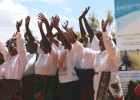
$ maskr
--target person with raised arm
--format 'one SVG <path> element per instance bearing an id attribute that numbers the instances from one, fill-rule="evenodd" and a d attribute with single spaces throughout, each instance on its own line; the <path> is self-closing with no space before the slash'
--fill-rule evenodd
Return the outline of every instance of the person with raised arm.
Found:
<path id="1" fill-rule="evenodd" d="M 36 75 L 34 91 L 35 99 L 38 100 L 55 100 L 54 90 L 55 84 L 56 74 L 58 62 L 58 53 L 54 48 L 52 45 L 52 44 L 46 36 L 43 30 L 42 25 L 43 19 L 44 21 L 43 15 L 44 14 L 40 13 L 38 15 L 38 19 L 41 21 L 38 21 L 38 25 L 41 35 L 42 38 L 40 42 L 40 47 L 39 45 L 37 51 L 38 55 L 38 59 L 35 64 L 35 75 Z"/>
<path id="2" fill-rule="evenodd" d="M 26 31 L 24 35 L 26 42 L 25 47 L 26 45 L 27 56 L 28 60 L 27 64 L 25 68 L 24 77 L 22 79 L 22 86 L 23 100 L 33 100 L 34 95 L 33 92 L 34 83 L 35 75 L 35 70 L 34 66 L 37 59 L 37 52 L 36 54 L 37 50 L 37 43 L 34 41 L 36 41 L 31 32 L 29 26 L 31 17 L 29 16 L 28 15 L 25 19 L 25 27 Z"/>
<path id="3" fill-rule="evenodd" d="M 63 46 L 63 49 L 59 49 L 62 51 L 60 51 L 59 64 L 59 69 L 58 73 L 60 85 L 59 89 L 60 93 L 60 100 L 80 100 L 79 87 L 79 80 L 77 76 L 76 71 L 74 69 L 76 61 L 77 54 L 75 53 L 77 52 L 74 52 L 73 48 L 69 40 L 62 30 L 59 27 L 59 20 L 60 22 L 59 16 L 56 16 L 52 18 L 52 22 L 53 26 L 58 32 L 60 36 L 60 41 L 63 42 L 59 45 Z"/>
<path id="4" fill-rule="evenodd" d="M 1 40 L 0 43 L 0 51 L 3 55 L 5 60 L 5 78 L 4 82 L 1 86 L 2 88 L 0 90 L 0 100 L 22 100 L 22 96 L 21 81 L 22 78 L 25 70 L 25 67 L 27 63 L 27 58 L 26 53 L 25 42 L 22 36 L 21 37 L 20 28 L 22 24 L 22 20 L 18 21 L 17 20 L 16 27 L 17 30 L 16 35 L 16 40 L 15 38 L 10 40 L 7 46 L 6 48 L 5 42 L 4 44 Z M 8 50 L 7 48 L 8 46 Z"/>
<path id="5" fill-rule="evenodd" d="M 94 96 L 93 93 L 94 95 L 93 83 L 94 71 L 92 65 L 87 61 L 83 58 L 79 57 L 77 58 L 80 63 L 80 65 L 76 65 L 76 68 L 79 76 L 80 84 L 81 99 L 84 100 L 93 100 Z M 98 45 L 99 43 L 99 41 L 96 36 L 94 31 L 91 28 L 87 21 L 85 16 L 88 12 L 90 8 L 91 7 L 86 7 L 86 8 L 80 16 L 79 19 L 79 23 L 81 35 L 84 43 L 85 43 L 84 47 L 89 48 L 91 48 L 93 50 L 98 51 L 100 50 Z M 86 29 L 88 33 L 88 35 L 86 32 L 82 23 L 82 18 L 84 21 L 84 22 Z"/>
<path id="6" fill-rule="evenodd" d="M 53 46 L 58 50 L 56 47 L 57 45 L 57 48 L 59 44 L 59 40 L 55 39 L 54 38 L 52 31 L 53 28 L 52 21 L 53 16 L 51 19 L 51 24 L 49 26 L 49 23 L 46 17 L 44 17 L 46 16 L 41 13 L 40 15 L 41 17 L 42 22 L 45 24 L 47 33 L 46 36 L 53 44 L 52 46 Z M 56 46 L 54 46 L 55 43 Z"/>
<path id="7" fill-rule="evenodd" d="M 123 100 L 123 94 L 122 90 L 121 85 L 118 74 L 118 70 L 120 62 L 120 54 L 119 50 L 116 46 L 106 29 L 106 27 L 109 21 L 109 19 L 105 20 L 107 21 L 102 20 L 102 36 L 99 41 L 99 43 L 100 51 L 95 51 L 91 49 L 87 48 L 84 48 L 80 42 L 76 41 L 75 37 L 74 36 L 74 32 L 72 29 L 68 29 L 69 32 L 69 36 L 68 34 L 70 40 L 73 45 L 74 50 L 78 53 L 78 55 L 85 59 L 86 60 L 93 65 L 94 71 L 95 69 L 94 82 L 94 88 L 95 92 L 94 96 L 94 100 Z"/>

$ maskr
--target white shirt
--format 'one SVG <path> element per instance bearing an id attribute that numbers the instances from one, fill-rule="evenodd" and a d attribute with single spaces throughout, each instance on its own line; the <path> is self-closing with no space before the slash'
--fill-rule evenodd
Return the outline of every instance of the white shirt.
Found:
<path id="1" fill-rule="evenodd" d="M 58 51 L 53 47 L 56 45 L 52 44 L 52 48 L 51 53 L 49 53 L 45 54 L 39 46 L 38 48 L 38 52 L 37 52 L 39 56 L 38 59 L 35 64 L 35 74 L 46 75 L 52 75 L 52 76 L 56 75 L 57 68 L 58 62 Z"/>
<path id="2" fill-rule="evenodd" d="M 98 51 L 100 50 L 99 44 L 99 41 L 97 37 L 95 36 L 97 35 L 94 35 L 94 39 L 93 37 L 91 44 L 90 42 L 90 38 L 88 36 L 87 46 L 85 47 L 90 48 L 93 50 Z"/>
<path id="3" fill-rule="evenodd" d="M 34 67 L 36 60 L 36 54 L 35 53 L 33 54 L 27 53 L 27 60 L 28 58 L 27 62 L 28 61 L 26 66 L 25 69 L 24 76 L 28 76 L 28 75 L 36 73 L 35 72 L 35 68 Z"/>
<path id="4" fill-rule="evenodd" d="M 73 44 L 74 48 L 74 49 L 77 53 L 88 61 L 88 62 L 92 64 L 95 71 L 95 72 L 99 72 L 99 74 L 95 74 L 94 79 L 94 91 L 95 89 L 94 99 L 96 99 L 97 95 L 98 88 L 100 79 L 101 72 L 105 71 L 106 72 L 111 72 L 111 77 L 109 82 L 108 87 L 113 95 L 114 97 L 115 95 L 120 96 L 118 97 L 122 96 L 123 93 L 122 92 L 121 86 L 118 74 L 118 70 L 120 61 L 120 53 L 119 51 L 112 40 L 110 38 L 107 32 L 103 32 L 102 35 L 103 33 L 103 38 L 104 44 L 106 48 L 106 50 L 102 52 L 100 51 L 95 51 L 88 48 L 84 48 L 80 42 L 78 42 L 78 41 Z M 113 89 L 112 87 L 111 89 L 111 84 L 115 84 L 118 83 L 120 91 L 116 94 L 116 93 Z"/>
<path id="5" fill-rule="evenodd" d="M 66 65 L 61 68 L 59 68 L 59 72 L 58 73 L 59 77 L 59 81 L 60 83 L 64 83 L 78 80 L 78 78 L 74 68 L 75 67 L 77 54 L 74 50 L 73 47 L 72 47 L 70 51 L 67 49 L 63 49 L 60 54 L 60 57 L 66 50 L 67 54 L 66 55 L 64 65 Z"/>
<path id="6" fill-rule="evenodd" d="M 11 57 L 5 45 L 6 44 L 1 41 L 0 42 L 0 51 L 4 56 L 4 58 L 6 62 L 5 67 L 6 65 L 5 69 L 6 67 L 5 74 L 5 78 L 8 79 L 12 79 L 21 80 L 21 79 L 23 76 L 25 69 L 26 64 L 27 64 L 26 49 L 24 43 L 25 43 L 23 38 L 21 36 L 20 32 L 17 32 L 17 41 L 16 39 L 17 46 L 17 50 L 18 54 L 12 57 L 12 55 Z"/>
<path id="7" fill-rule="evenodd" d="M 106 49 L 106 50 L 102 52 L 100 51 L 95 51 L 88 48 L 84 48 L 81 43 L 77 41 L 73 44 L 74 48 L 74 49 L 78 54 L 79 55 L 89 62 L 91 64 L 92 64 L 95 71 L 95 72 L 110 71 L 118 71 L 120 60 L 120 55 L 119 51 L 116 47 L 113 41 L 110 41 L 110 39 L 107 32 L 104 32 L 103 35 L 103 39 Z"/>
<path id="8" fill-rule="evenodd" d="M 100 50 L 99 45 L 99 41 L 96 36 L 97 35 L 94 35 L 94 39 L 93 37 L 91 44 L 90 42 L 90 38 L 88 37 L 87 45 L 86 48 L 89 48 L 93 50 L 98 51 Z M 81 69 L 93 69 L 93 67 L 89 62 L 84 59 L 82 59 L 81 64 Z"/>
<path id="9" fill-rule="evenodd" d="M 3 79 L 5 76 L 5 61 L 4 63 L 0 65 L 0 79 Z"/>

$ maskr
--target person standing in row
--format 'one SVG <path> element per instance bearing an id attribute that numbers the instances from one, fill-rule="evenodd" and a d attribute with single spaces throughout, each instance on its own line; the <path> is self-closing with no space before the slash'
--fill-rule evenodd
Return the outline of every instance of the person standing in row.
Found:
<path id="1" fill-rule="evenodd" d="M 37 50 L 38 58 L 35 64 L 35 78 L 34 95 L 36 100 L 54 100 L 54 90 L 55 78 L 57 77 L 55 77 L 57 69 L 58 61 L 58 53 L 54 48 L 51 43 L 45 35 L 45 34 L 42 27 L 42 22 L 44 21 L 43 14 L 41 13 L 38 14 L 38 18 L 40 21 L 39 20 L 38 25 L 41 35 L 42 38 L 40 42 L 40 47 L 39 44 Z"/>
<path id="2" fill-rule="evenodd" d="M 26 31 L 24 35 L 25 40 L 26 42 L 25 47 L 26 45 L 27 57 L 27 61 L 28 61 L 26 66 L 25 68 L 24 77 L 22 79 L 22 86 L 23 100 L 33 100 L 34 95 L 33 92 L 34 83 L 35 77 L 35 68 L 34 66 L 37 59 L 37 52 L 36 54 L 37 48 L 37 44 L 35 42 L 31 42 L 31 41 L 35 41 L 34 37 L 33 37 L 29 27 L 31 17 L 29 16 L 28 15 L 25 19 L 25 25 Z"/>
<path id="3" fill-rule="evenodd" d="M 102 20 L 102 36 L 99 41 L 99 43 L 100 51 L 95 51 L 88 48 L 84 48 L 80 42 L 76 41 L 75 36 L 74 38 L 74 33 L 72 29 L 68 29 L 69 33 L 69 38 L 71 42 L 73 45 L 74 49 L 78 54 L 80 56 L 87 60 L 88 62 L 92 64 L 95 71 L 94 80 L 94 88 L 95 92 L 94 96 L 94 100 L 123 100 L 123 94 L 122 90 L 121 85 L 118 74 L 118 70 L 120 62 L 120 53 L 118 49 L 113 41 L 110 36 L 106 29 L 106 27 L 109 21 L 109 19 L 105 20 L 107 21 Z"/>
<path id="4" fill-rule="evenodd" d="M 15 39 L 11 39 L 11 40 L 7 46 L 6 48 L 5 42 L 4 44 L 1 40 L 0 43 L 0 51 L 3 55 L 5 59 L 5 78 L 4 82 L 5 81 L 0 91 L 0 100 L 22 100 L 22 95 L 21 84 L 21 80 L 23 76 L 25 69 L 26 63 L 27 65 L 27 60 L 25 44 L 23 37 L 22 37 L 20 32 L 20 28 L 22 24 L 22 20 L 18 21 L 17 20 L 16 26 L 17 30 L 16 35 L 17 38 Z M 7 49 L 8 46 L 8 51 Z"/>
<path id="5" fill-rule="evenodd" d="M 78 70 L 79 77 L 80 83 L 81 100 L 93 100 L 94 96 L 93 80 L 94 76 L 94 71 L 93 67 L 88 61 L 83 58 L 79 58 L 81 59 L 80 68 Z M 99 48 L 99 41 L 97 37 L 96 36 L 95 31 L 93 31 L 87 21 L 85 16 L 89 10 L 90 8 L 91 7 L 86 7 L 86 8 L 80 16 L 79 19 L 79 23 L 81 35 L 83 39 L 84 45 L 85 43 L 84 47 L 89 48 L 93 50 L 97 51 L 101 50 Z M 82 23 L 82 19 L 83 19 L 86 29 L 85 31 L 83 24 Z M 86 32 L 87 29 L 87 34 Z"/>
<path id="6" fill-rule="evenodd" d="M 73 47 L 70 42 L 66 35 L 59 27 L 59 20 L 60 22 L 59 16 L 56 16 L 52 18 L 52 22 L 53 26 L 58 32 L 60 36 L 61 43 L 59 45 L 60 55 L 59 60 L 59 69 L 58 73 L 60 85 L 59 89 L 60 93 L 60 100 L 80 100 L 79 85 L 79 80 L 77 76 L 76 72 L 74 68 L 75 66 L 77 54 L 78 53 L 74 52 Z M 61 48 L 60 47 L 63 47 L 63 49 Z"/>

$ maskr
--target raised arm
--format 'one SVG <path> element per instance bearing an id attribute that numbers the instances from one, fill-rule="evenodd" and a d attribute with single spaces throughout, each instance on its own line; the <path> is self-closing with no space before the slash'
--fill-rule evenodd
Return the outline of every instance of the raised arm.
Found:
<path id="1" fill-rule="evenodd" d="M 107 32 L 106 28 L 110 20 L 110 19 L 105 20 L 107 21 L 102 20 L 102 32 L 104 44 L 107 52 L 110 56 L 111 58 L 112 56 L 112 58 L 116 56 L 117 52 L 119 51 L 112 39 L 111 35 Z"/>
<path id="2" fill-rule="evenodd" d="M 79 24 L 80 30 L 82 37 L 85 37 L 86 36 L 86 32 L 83 25 L 82 21 L 83 13 L 82 13 L 79 18 Z"/>
<path id="3" fill-rule="evenodd" d="M 44 52 L 47 53 L 49 53 L 47 52 L 51 53 L 51 49 L 52 50 L 50 42 L 47 37 L 46 37 L 42 27 L 42 21 L 38 21 L 38 25 L 42 38 L 41 42 L 41 46 L 44 47 Z"/>
<path id="4" fill-rule="evenodd" d="M 27 62 L 27 61 L 26 57 L 27 59 L 26 54 L 25 42 L 22 36 L 21 37 L 20 28 L 22 24 L 22 20 L 19 21 L 18 20 L 16 24 L 17 32 L 17 37 L 16 41 L 17 47 L 17 51 L 19 55 L 20 60 L 23 62 Z"/>
<path id="5" fill-rule="evenodd" d="M 67 46 L 67 49 L 71 50 L 71 44 L 68 38 L 67 37 L 59 27 L 59 20 L 60 22 L 59 16 L 54 16 L 56 17 L 52 17 L 52 23 L 54 27 L 54 29 L 55 27 L 58 32 L 60 36 L 60 40 L 62 41 L 62 45 L 63 43 L 66 48 Z"/>
<path id="6" fill-rule="evenodd" d="M 68 34 L 69 39 L 73 45 L 73 47 L 75 51 L 75 53 L 76 51 L 78 55 L 85 59 L 90 63 L 93 64 L 95 56 L 94 55 L 95 51 L 92 50 L 88 48 L 83 47 L 83 45 L 78 41 L 76 41 L 76 40 L 73 29 L 72 28 L 68 28 L 69 36 Z"/>
<path id="7" fill-rule="evenodd" d="M 20 32 L 20 28 L 22 24 L 23 20 L 22 18 L 21 20 L 16 22 L 16 26 L 17 32 Z"/>
<path id="8" fill-rule="evenodd" d="M 91 7 L 86 7 L 85 12 L 84 10 L 82 17 L 83 15 L 83 18 L 85 25 L 87 31 L 89 35 L 93 35 L 94 37 L 94 33 L 87 20 L 85 16 L 89 10 L 90 8 Z"/>
<path id="9" fill-rule="evenodd" d="M 32 34 L 29 27 L 31 17 L 29 16 L 28 15 L 25 19 L 25 26 L 26 30 L 25 37 L 27 40 L 27 41 L 34 42 L 35 40 L 35 39 Z"/>
<path id="10" fill-rule="evenodd" d="M 25 19 L 25 25 L 26 31 L 24 35 L 25 39 L 27 42 L 28 47 L 31 51 L 30 52 L 36 53 L 37 51 L 37 42 L 36 44 L 35 39 L 32 34 L 29 27 L 31 17 L 29 16 L 28 15 Z"/>
<path id="11" fill-rule="evenodd" d="M 44 14 L 40 13 L 38 15 L 38 19 L 40 20 L 45 24 L 47 33 L 46 36 L 50 37 L 48 38 L 53 38 L 53 33 L 52 35 L 51 29 L 49 25 L 49 23 L 47 19 Z"/>
<path id="12" fill-rule="evenodd" d="M 41 12 L 38 16 L 39 19 L 45 24 L 47 33 L 46 36 L 47 37 L 49 38 L 52 43 L 54 43 L 58 48 L 59 41 L 53 38 L 52 27 L 53 29 L 52 20 L 50 26 L 49 23 L 46 17 L 45 17 Z"/>

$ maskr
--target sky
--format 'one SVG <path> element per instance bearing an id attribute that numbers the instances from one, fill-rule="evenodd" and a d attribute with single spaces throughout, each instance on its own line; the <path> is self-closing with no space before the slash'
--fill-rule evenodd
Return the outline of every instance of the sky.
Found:
<path id="1" fill-rule="evenodd" d="M 16 21 L 23 19 L 23 23 L 21 27 L 21 34 L 23 35 L 25 31 L 25 17 L 29 15 L 31 18 L 30 24 L 29 26 L 32 31 L 34 36 L 38 38 L 39 41 L 41 38 L 37 23 L 38 20 L 37 15 L 39 13 L 43 13 L 47 18 L 50 23 L 50 21 L 51 17 L 57 15 L 60 17 L 60 25 L 59 23 L 60 28 L 65 21 L 68 20 L 69 24 L 69 27 L 73 27 L 75 32 L 81 31 L 79 30 L 79 26 L 78 19 L 80 15 L 81 15 L 83 10 L 88 6 L 90 6 L 90 10 L 86 16 L 87 20 L 89 16 L 94 10 L 96 17 L 100 23 L 102 19 L 106 19 L 107 14 L 106 13 L 107 10 L 112 10 L 114 15 L 114 0 L 0 0 L 0 39 L 4 40 L 5 41 L 9 39 L 16 30 Z M 114 22 L 111 29 L 112 31 L 115 26 Z M 56 31 L 57 30 L 53 30 L 54 34 Z"/>

